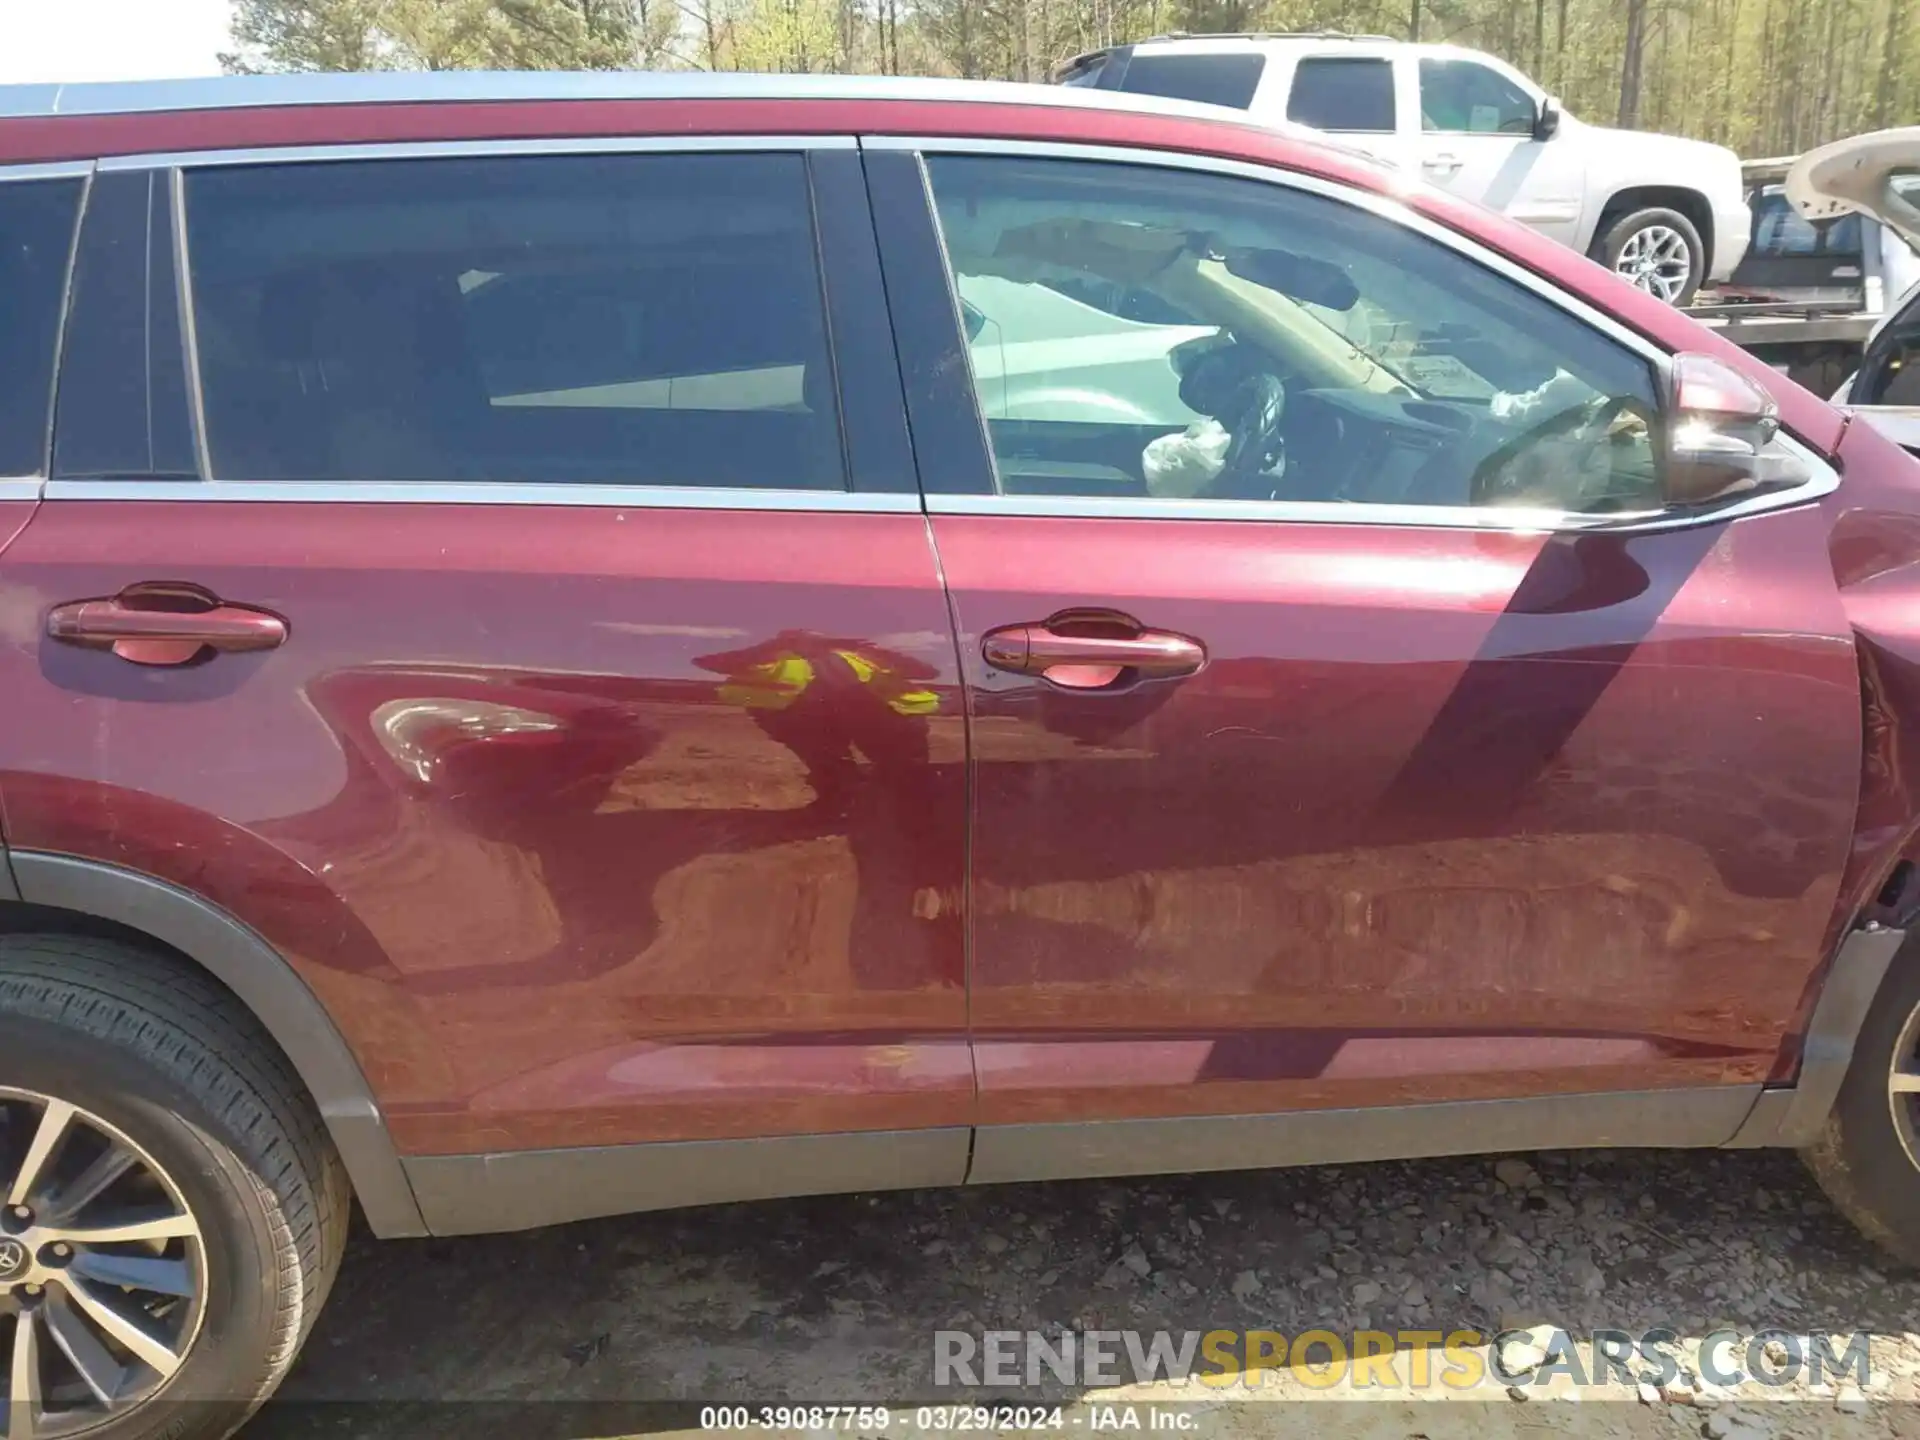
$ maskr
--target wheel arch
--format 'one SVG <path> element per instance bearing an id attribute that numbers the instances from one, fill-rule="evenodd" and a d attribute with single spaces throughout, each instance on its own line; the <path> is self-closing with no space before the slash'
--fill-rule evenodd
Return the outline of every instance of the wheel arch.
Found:
<path id="1" fill-rule="evenodd" d="M 1695 228 L 1703 245 L 1702 276 L 1711 270 L 1715 244 L 1715 227 L 1712 206 L 1705 193 L 1684 186 L 1662 185 L 1628 185 L 1615 190 L 1601 208 L 1588 242 L 1589 253 L 1598 248 L 1615 222 L 1630 211 L 1656 206 L 1675 210 L 1686 217 Z"/>
<path id="2" fill-rule="evenodd" d="M 15 850 L 7 858 L 12 870 L 12 895 L 0 894 L 0 931 L 58 930 L 161 946 L 212 975 L 250 1011 L 284 1053 L 308 1091 L 341 1158 L 371 1229 L 382 1237 L 422 1236 L 428 1233 L 383 1116 L 359 1063 L 325 1008 L 288 962 L 252 929 L 196 895 L 139 872 L 68 856 Z"/>

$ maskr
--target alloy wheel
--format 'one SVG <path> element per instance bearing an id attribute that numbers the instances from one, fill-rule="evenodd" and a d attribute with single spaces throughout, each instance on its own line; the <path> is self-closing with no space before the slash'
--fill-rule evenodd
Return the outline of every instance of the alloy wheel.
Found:
<path id="1" fill-rule="evenodd" d="M 1686 238 L 1669 225 L 1653 224 L 1634 232 L 1622 248 L 1614 265 L 1615 271 L 1639 288 L 1669 303 L 1675 302 L 1685 289 L 1692 271 L 1691 248 Z"/>
<path id="2" fill-rule="evenodd" d="M 1920 1169 L 1920 1005 L 1909 1015 L 1895 1044 L 1888 1079 L 1888 1097 L 1895 1129 L 1911 1163 Z"/>
<path id="3" fill-rule="evenodd" d="M 53 1440 L 78 1434 L 153 1400 L 180 1369 L 199 1333 L 205 1307 L 206 1267 L 201 1229 L 178 1188 L 154 1159 L 104 1120 L 59 1098 L 0 1086 L 0 1396 L 0 1436 L 7 1440 Z"/>

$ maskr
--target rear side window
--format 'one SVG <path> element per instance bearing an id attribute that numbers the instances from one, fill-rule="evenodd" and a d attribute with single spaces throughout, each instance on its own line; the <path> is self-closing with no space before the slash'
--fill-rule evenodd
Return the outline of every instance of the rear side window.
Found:
<path id="1" fill-rule="evenodd" d="M 1265 60 L 1259 53 L 1159 53 L 1134 51 L 1127 61 L 1119 88 L 1127 92 L 1198 102 L 1240 109 L 1249 108 L 1263 72 Z"/>
<path id="2" fill-rule="evenodd" d="M 1396 111 L 1392 70 L 1390 60 L 1346 57 L 1311 57 L 1298 62 L 1287 109 L 1288 120 L 1330 132 L 1391 133 L 1396 129 Z"/>
<path id="3" fill-rule="evenodd" d="M 610 155 L 383 161 L 206 170 L 187 179 L 192 287 L 213 474 L 255 480 L 547 482 L 806 489 L 845 487 L 805 161 L 800 155 Z"/>
<path id="4" fill-rule="evenodd" d="M 83 183 L 78 177 L 0 183 L 0 476 L 38 475 L 46 463 L 52 383 L 66 277 Z"/>

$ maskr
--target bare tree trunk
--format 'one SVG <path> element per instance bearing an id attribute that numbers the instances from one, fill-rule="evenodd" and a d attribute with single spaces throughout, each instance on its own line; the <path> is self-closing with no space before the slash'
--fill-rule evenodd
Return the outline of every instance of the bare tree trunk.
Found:
<path id="1" fill-rule="evenodd" d="M 1556 88 L 1564 88 L 1566 81 L 1566 50 L 1568 38 L 1568 0 L 1559 0 L 1556 33 L 1556 48 L 1555 82 Z"/>
<path id="2" fill-rule="evenodd" d="M 1626 0 L 1626 36 L 1622 62 L 1621 87 L 1617 123 L 1621 128 L 1631 128 L 1638 124 L 1641 99 L 1646 0 Z"/>
<path id="3" fill-rule="evenodd" d="M 1900 88 L 1899 79 L 1900 45 L 1907 23 L 1908 7 L 1907 0 L 1889 0 L 1875 99 L 1875 128 L 1885 128 L 1893 124 L 1896 97 Z"/>
<path id="4" fill-rule="evenodd" d="M 1534 11 L 1534 45 L 1533 73 L 1536 77 L 1544 73 L 1545 13 L 1546 0 L 1535 0 Z"/>

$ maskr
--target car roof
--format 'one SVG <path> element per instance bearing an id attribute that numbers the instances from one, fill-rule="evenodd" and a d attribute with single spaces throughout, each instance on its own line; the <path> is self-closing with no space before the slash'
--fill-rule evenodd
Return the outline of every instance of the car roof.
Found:
<path id="1" fill-rule="evenodd" d="M 990 104 L 1128 111 L 1221 121 L 1218 108 L 1190 102 L 1033 83 L 910 77 L 630 71 L 544 72 L 443 71 L 244 75 L 175 80 L 57 84 L 0 85 L 0 120 L 276 107 L 385 104 L 647 100 L 755 101 L 774 100 L 906 101 Z"/>

